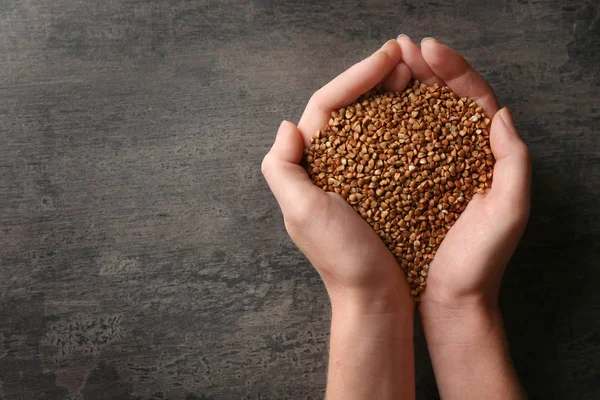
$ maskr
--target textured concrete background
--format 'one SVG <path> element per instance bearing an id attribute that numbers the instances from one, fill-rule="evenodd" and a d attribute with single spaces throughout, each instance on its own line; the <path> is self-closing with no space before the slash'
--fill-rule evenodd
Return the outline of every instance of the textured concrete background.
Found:
<path id="1" fill-rule="evenodd" d="M 510 107 L 534 159 L 533 209 L 529 228 L 506 276 L 502 300 L 512 353 L 519 373 L 532 399 L 600 399 L 599 196 L 600 52 L 600 11 L 597 1 L 348 1 L 343 4 L 313 1 L 65 0 L 0 0 L 0 400 L 75 399 L 315 399 L 323 396 L 329 313 L 328 301 L 317 275 L 287 237 L 278 208 L 260 174 L 260 164 L 283 118 L 297 121 L 312 91 L 401 32 L 418 39 L 430 34 L 460 50 L 493 84 L 502 103 Z M 416 337 L 418 399 L 438 398 L 421 330 Z"/>

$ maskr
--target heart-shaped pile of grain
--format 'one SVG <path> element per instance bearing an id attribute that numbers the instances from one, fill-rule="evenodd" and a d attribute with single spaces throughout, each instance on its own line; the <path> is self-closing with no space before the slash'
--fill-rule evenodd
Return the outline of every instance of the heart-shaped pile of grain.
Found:
<path id="1" fill-rule="evenodd" d="M 474 194 L 491 187 L 494 158 L 490 148 L 488 127 L 491 122 L 473 100 L 456 95 L 448 87 L 430 86 L 414 81 L 403 92 L 367 93 L 354 104 L 333 112 L 327 126 L 312 137 L 310 148 L 305 151 L 305 164 L 312 181 L 324 190 L 338 193 L 370 224 L 397 259 L 404 271 L 412 294 L 416 301 L 425 289 L 429 265 L 446 233 L 464 210 Z"/>

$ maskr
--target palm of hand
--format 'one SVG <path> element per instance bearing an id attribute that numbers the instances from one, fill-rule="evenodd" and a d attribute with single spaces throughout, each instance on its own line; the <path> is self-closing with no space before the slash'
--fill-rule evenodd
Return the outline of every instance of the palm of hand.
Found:
<path id="1" fill-rule="evenodd" d="M 447 301 L 448 299 L 480 296 L 492 297 L 497 293 L 505 266 L 513 252 L 522 233 L 527 216 L 518 211 L 498 207 L 498 201 L 493 197 L 493 188 L 484 195 L 476 195 L 443 240 L 430 267 L 430 272 L 427 282 L 428 287 L 423 296 L 423 302 L 434 296 L 439 301 Z"/>
<path id="2" fill-rule="evenodd" d="M 319 195 L 315 196 L 309 211 L 310 215 L 297 218 L 286 219 L 286 228 L 295 242 L 317 268 L 327 285 L 348 288 L 375 288 L 382 282 L 389 282 L 395 279 L 400 280 L 399 268 L 393 256 L 370 226 L 350 207 L 342 197 L 336 194 L 321 191 Z"/>

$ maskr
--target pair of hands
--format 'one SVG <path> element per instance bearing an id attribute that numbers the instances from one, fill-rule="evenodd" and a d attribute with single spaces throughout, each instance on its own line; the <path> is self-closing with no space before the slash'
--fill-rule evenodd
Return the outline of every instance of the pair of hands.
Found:
<path id="1" fill-rule="evenodd" d="M 373 55 L 353 66 L 316 92 L 311 98 L 297 127 L 285 120 L 280 126 L 275 143 L 263 161 L 262 171 L 281 207 L 289 234 L 320 274 L 332 299 L 337 297 L 354 298 L 368 306 L 370 301 L 380 304 L 382 300 L 410 303 L 409 292 L 403 273 L 394 258 L 372 229 L 339 195 L 324 192 L 313 184 L 299 163 L 315 132 L 326 125 L 331 112 L 347 105 L 379 83 L 387 91 L 402 91 L 413 76 L 426 84 L 448 85 L 458 95 L 473 98 L 492 120 L 490 135 L 491 147 L 496 160 L 492 188 L 482 195 L 476 195 L 442 242 L 431 265 L 427 281 L 427 289 L 422 296 L 422 304 L 435 303 L 451 306 L 472 302 L 488 306 L 495 305 L 503 271 L 516 247 L 528 219 L 529 207 L 530 164 L 527 147 L 520 139 L 507 109 L 500 110 L 492 88 L 457 52 L 433 39 L 425 39 L 420 47 L 404 35 L 388 42 Z"/>
<path id="2" fill-rule="evenodd" d="M 530 160 L 527 148 L 518 135 L 507 108 L 500 109 L 492 88 L 457 52 L 431 38 L 424 39 L 419 46 L 403 34 L 398 39 L 389 41 L 371 56 L 356 64 L 313 94 L 297 126 L 287 121 L 281 122 L 274 145 L 262 162 L 262 171 L 281 208 L 288 233 L 322 277 L 331 300 L 334 322 L 338 314 L 353 314 L 352 320 L 363 320 L 362 324 L 345 321 L 338 324 L 332 323 L 331 354 L 334 358 L 335 340 L 352 346 L 375 334 L 378 342 L 393 346 L 392 341 L 382 340 L 386 335 L 412 342 L 412 333 L 397 334 L 402 327 L 388 318 L 399 320 L 411 330 L 414 307 L 402 269 L 371 227 L 338 194 L 325 192 L 313 185 L 304 169 L 300 165 L 304 148 L 309 146 L 311 136 L 326 125 L 332 111 L 350 104 L 361 95 L 379 84 L 387 91 L 402 91 L 412 77 L 430 85 L 436 83 L 449 86 L 456 94 L 474 99 L 492 120 L 490 132 L 491 148 L 496 159 L 492 188 L 474 198 L 443 240 L 430 266 L 426 290 L 421 297 L 420 312 L 440 391 L 443 397 L 463 396 L 465 390 L 473 391 L 474 398 L 490 398 L 489 391 L 508 394 L 504 398 L 519 398 L 520 392 L 507 351 L 497 300 L 503 272 L 524 230 L 529 212 Z M 453 368 L 455 363 L 461 363 L 477 377 L 493 383 L 479 387 L 482 397 L 476 397 L 476 388 L 458 384 Z M 385 350 L 373 347 L 362 351 L 362 364 L 371 362 L 381 356 L 385 358 Z M 477 359 L 467 355 L 466 344 L 491 348 L 489 355 Z M 335 353 L 335 365 L 330 358 L 330 376 L 337 363 L 353 358 L 342 349 Z M 361 340 L 352 343 L 343 329 L 360 332 Z M 350 375 L 359 373 L 360 366 L 340 373 Z M 380 365 L 383 371 L 401 363 L 391 360 L 388 366 Z M 363 333 L 364 321 L 376 328 Z M 400 398 L 400 392 L 387 388 L 392 397 Z M 495 384 L 487 376 L 505 376 Z M 401 353 L 408 357 L 413 355 L 405 346 Z M 411 397 L 411 390 L 404 390 L 402 399 Z M 351 386 L 349 377 L 339 390 Z M 406 370 L 411 364 L 403 364 Z"/>

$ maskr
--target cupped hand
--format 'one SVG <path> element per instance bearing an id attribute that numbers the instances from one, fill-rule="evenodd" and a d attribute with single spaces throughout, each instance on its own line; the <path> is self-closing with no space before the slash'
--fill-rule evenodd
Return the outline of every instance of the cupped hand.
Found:
<path id="1" fill-rule="evenodd" d="M 457 94 L 474 100 L 492 120 L 490 131 L 491 148 L 496 160 L 493 173 L 492 187 L 483 194 L 474 196 L 463 213 L 444 238 L 431 264 L 427 281 L 427 289 L 421 298 L 421 308 L 429 306 L 459 306 L 467 302 L 495 305 L 501 280 L 505 267 L 513 253 L 524 230 L 529 215 L 530 177 L 530 161 L 527 147 L 520 138 L 515 128 L 509 111 L 505 108 L 500 110 L 492 88 L 457 52 L 431 38 L 425 39 L 419 47 L 409 38 L 402 35 L 398 39 L 402 49 L 403 59 L 414 77 L 427 84 L 447 85 Z"/>
<path id="2" fill-rule="evenodd" d="M 275 143 L 263 161 L 262 170 L 281 207 L 288 233 L 322 276 L 330 295 L 340 292 L 349 292 L 394 301 L 398 297 L 405 301 L 408 290 L 397 262 L 368 224 L 338 195 L 325 192 L 313 185 L 300 163 L 304 148 L 309 146 L 312 135 L 327 124 L 332 111 L 347 105 L 378 84 L 391 91 L 403 90 L 412 76 L 427 84 L 447 85 L 458 95 L 473 98 L 493 120 L 490 131 L 491 148 L 496 159 L 492 188 L 482 195 L 476 195 L 442 242 L 431 265 L 427 282 L 428 288 L 422 296 L 422 304 L 433 303 L 449 304 L 472 300 L 495 301 L 503 272 L 522 234 L 528 217 L 530 170 L 529 152 L 514 127 L 511 116 L 507 109 L 500 110 L 491 86 L 456 52 L 433 39 L 424 40 L 420 47 L 405 36 L 400 36 L 397 41 L 390 41 L 371 56 L 352 67 L 315 93 L 311 98 L 297 127 L 285 120 L 280 126 Z"/>
<path id="3" fill-rule="evenodd" d="M 310 145 L 310 138 L 319 130 L 324 128 L 329 120 L 331 112 L 349 104 L 380 83 L 387 90 L 402 90 L 411 78 L 407 65 L 401 62 L 401 50 L 398 42 L 392 39 L 374 54 L 350 68 L 315 93 L 311 98 L 297 127 L 290 122 L 284 121 L 280 126 L 274 144 L 262 162 L 262 171 L 282 210 L 286 228 L 292 239 L 321 275 L 332 301 L 339 297 L 344 302 L 357 299 L 364 304 L 384 308 L 393 308 L 400 304 L 412 305 L 408 288 L 401 269 L 393 256 L 370 226 L 352 209 L 340 195 L 323 191 L 312 183 L 305 170 L 300 165 L 304 149 Z"/>

